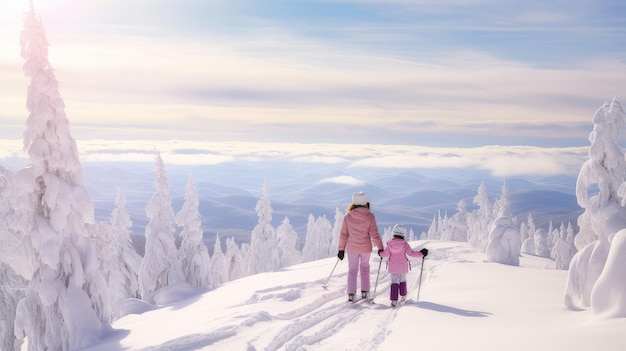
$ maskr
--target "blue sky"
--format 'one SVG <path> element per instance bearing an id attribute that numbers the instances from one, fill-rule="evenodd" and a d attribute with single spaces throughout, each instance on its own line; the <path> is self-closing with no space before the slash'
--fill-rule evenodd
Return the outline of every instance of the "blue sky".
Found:
<path id="1" fill-rule="evenodd" d="M 606 101 L 626 93 L 626 5 L 621 1 L 395 0 L 293 1 L 284 0 L 174 1 L 167 0 L 107 1 L 42 0 L 33 2 L 41 16 L 51 45 L 49 58 L 56 71 L 75 139 L 130 139 L 323 143 L 390 144 L 442 147 L 477 147 L 491 145 L 522 145 L 546 147 L 587 146 L 593 113 Z M 27 82 L 21 70 L 19 51 L 20 13 L 28 6 L 25 0 L 0 0 L 0 118 L 0 139 L 21 139 L 27 113 L 24 108 Z"/>

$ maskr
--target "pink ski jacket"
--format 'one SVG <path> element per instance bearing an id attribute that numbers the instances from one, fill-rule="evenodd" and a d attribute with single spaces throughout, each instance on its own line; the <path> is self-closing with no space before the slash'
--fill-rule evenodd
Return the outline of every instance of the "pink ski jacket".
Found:
<path id="1" fill-rule="evenodd" d="M 388 273 L 395 274 L 408 273 L 409 269 L 409 264 L 407 256 L 416 257 L 423 257 L 422 252 L 413 250 L 410 246 L 404 239 L 394 238 L 387 243 L 387 247 L 381 253 L 381 257 L 389 257 L 388 266 Z"/>
<path id="2" fill-rule="evenodd" d="M 379 250 L 383 250 L 384 248 L 377 226 L 374 214 L 367 207 L 357 207 L 348 212 L 344 218 L 340 234 L 339 246 L 339 250 L 345 250 L 349 253 L 357 254 L 368 253 L 372 252 L 372 239 Z"/>

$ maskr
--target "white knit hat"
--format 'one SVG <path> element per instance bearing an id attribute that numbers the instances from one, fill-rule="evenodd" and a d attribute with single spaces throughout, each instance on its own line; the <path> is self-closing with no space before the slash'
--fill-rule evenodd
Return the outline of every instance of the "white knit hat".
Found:
<path id="1" fill-rule="evenodd" d="M 358 205 L 365 206 L 368 202 L 367 196 L 366 196 L 365 192 L 361 191 L 362 192 L 357 192 L 353 194 L 352 199 L 352 204 L 354 205 Z"/>
<path id="2" fill-rule="evenodd" d="M 407 230 L 405 226 L 401 224 L 397 224 L 393 227 L 392 231 L 392 235 L 395 236 L 403 238 L 405 237 Z"/>

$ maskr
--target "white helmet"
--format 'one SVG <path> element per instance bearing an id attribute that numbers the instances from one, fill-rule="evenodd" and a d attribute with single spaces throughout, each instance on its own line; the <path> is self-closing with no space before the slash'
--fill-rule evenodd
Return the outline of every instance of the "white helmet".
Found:
<path id="1" fill-rule="evenodd" d="M 406 234 L 407 231 L 405 226 L 401 224 L 397 224 L 393 227 L 392 234 L 394 236 L 395 236 L 403 238 L 407 235 Z"/>

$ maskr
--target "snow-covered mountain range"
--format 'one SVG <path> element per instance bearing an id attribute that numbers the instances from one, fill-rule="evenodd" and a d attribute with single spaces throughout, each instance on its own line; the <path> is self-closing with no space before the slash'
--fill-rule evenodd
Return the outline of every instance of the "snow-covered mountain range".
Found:
<path id="1" fill-rule="evenodd" d="M 397 223 L 404 223 L 418 235 L 425 231 L 438 214 L 452 216 L 457 210 L 458 201 L 464 200 L 469 210 L 476 207 L 471 203 L 482 181 L 492 197 L 499 197 L 504 182 L 510 191 L 513 215 L 524 221 L 531 213 L 538 227 L 548 228 L 551 220 L 556 227 L 562 223 L 576 225 L 576 220 L 582 211 L 576 202 L 575 191 L 576 177 L 565 175 L 555 176 L 495 177 L 485 171 L 466 169 L 413 170 L 381 168 L 350 168 L 345 164 L 310 164 L 267 160 L 254 162 L 236 162 L 203 166 L 166 165 L 174 209 L 178 210 L 182 205 L 187 178 L 192 174 L 197 183 L 203 227 L 207 244 L 213 244 L 216 232 L 223 237 L 235 237 L 238 242 L 248 242 L 251 231 L 258 219 L 254 210 L 255 205 L 260 196 L 264 180 L 268 182 L 275 226 L 287 216 L 302 240 L 305 236 L 308 215 L 325 216 L 332 222 L 336 207 L 342 210 L 348 205 L 353 191 L 365 190 L 371 200 L 374 213 L 381 228 L 390 227 Z M 154 165 L 149 163 L 107 163 L 87 163 L 83 165 L 88 188 L 94 203 L 97 220 L 108 221 L 114 205 L 116 187 L 120 187 L 127 199 L 127 208 L 133 222 L 133 232 L 143 234 L 147 220 L 145 208 L 154 190 Z M 359 180 L 362 184 L 349 184 L 327 181 L 344 175 Z"/>

